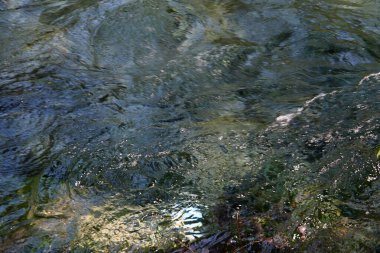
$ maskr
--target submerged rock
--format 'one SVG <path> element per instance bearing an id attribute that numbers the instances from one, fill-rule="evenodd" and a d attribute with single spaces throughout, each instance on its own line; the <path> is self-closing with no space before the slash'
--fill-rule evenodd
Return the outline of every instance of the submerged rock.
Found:
<path id="1" fill-rule="evenodd" d="M 236 232 L 243 241 L 252 236 L 257 238 L 257 232 L 251 228 L 252 224 L 248 219 L 261 220 L 262 234 L 269 236 L 275 233 L 282 233 L 296 251 L 313 252 L 320 243 L 325 245 L 324 250 L 338 249 L 343 252 L 364 247 L 366 252 L 375 251 L 378 243 L 376 239 L 379 232 L 378 213 L 371 216 L 369 210 L 375 210 L 379 201 L 377 194 L 368 195 L 378 190 L 380 171 L 380 165 L 376 157 L 376 149 L 379 144 L 379 134 L 380 125 L 379 116 L 380 108 L 378 103 L 380 78 L 376 75 L 365 79 L 355 88 L 320 96 L 307 104 L 287 125 L 276 124 L 270 127 L 258 136 L 251 146 L 262 145 L 269 149 L 265 155 L 270 160 L 263 163 L 260 171 L 248 177 L 241 185 L 229 190 L 226 200 L 229 204 L 223 208 L 235 208 L 240 205 L 241 219 L 247 222 Z M 230 219 L 229 227 L 234 224 L 234 220 L 227 216 L 224 220 Z M 276 247 L 267 251 L 274 252 Z M 336 107 L 345 109 L 338 111 Z"/>

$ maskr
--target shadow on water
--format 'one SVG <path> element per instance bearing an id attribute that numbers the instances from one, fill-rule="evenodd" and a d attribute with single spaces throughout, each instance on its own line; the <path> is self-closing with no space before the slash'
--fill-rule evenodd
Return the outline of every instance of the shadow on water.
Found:
<path id="1" fill-rule="evenodd" d="M 379 75 L 373 75 L 359 82 L 365 76 L 379 71 L 379 18 L 376 10 L 380 8 L 378 1 L 231 1 L 183 1 L 179 0 L 43 1 L 24 0 L 0 2 L 0 174 L 0 251 L 11 252 L 110 252 L 133 251 L 221 252 L 333 251 L 376 251 L 379 247 L 379 164 L 377 155 L 379 147 Z"/>

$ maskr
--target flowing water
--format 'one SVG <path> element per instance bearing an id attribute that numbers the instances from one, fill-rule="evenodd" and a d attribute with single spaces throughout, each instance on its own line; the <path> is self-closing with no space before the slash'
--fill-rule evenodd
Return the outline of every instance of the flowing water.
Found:
<path id="1" fill-rule="evenodd" d="M 380 0 L 192 0 L 1 0 L 0 8 L 0 252 L 167 252 L 224 231 L 231 236 L 223 251 L 239 252 L 252 251 L 255 242 L 259 241 L 262 252 L 281 250 L 316 252 L 378 252 L 380 248 L 380 143 Z"/>

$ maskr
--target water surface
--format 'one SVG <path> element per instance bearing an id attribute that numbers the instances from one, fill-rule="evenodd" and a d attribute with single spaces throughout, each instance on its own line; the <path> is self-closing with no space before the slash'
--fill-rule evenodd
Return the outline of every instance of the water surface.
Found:
<path id="1" fill-rule="evenodd" d="M 379 130 L 380 36 L 380 2 L 376 0 L 271 1 L 229 0 L 186 1 L 180 0 L 114 0 L 106 1 L 78 0 L 56 1 L 11 0 L 0 3 L 0 250 L 7 252 L 100 252 L 173 250 L 226 230 L 233 238 L 228 247 L 251 246 L 258 241 L 265 251 L 265 238 L 272 238 L 269 250 L 285 246 L 296 251 L 374 252 L 380 248 Z M 299 226 L 306 226 L 306 240 L 296 231 Z M 236 228 L 237 213 L 244 224 Z M 242 252 L 254 249 L 243 247 Z"/>

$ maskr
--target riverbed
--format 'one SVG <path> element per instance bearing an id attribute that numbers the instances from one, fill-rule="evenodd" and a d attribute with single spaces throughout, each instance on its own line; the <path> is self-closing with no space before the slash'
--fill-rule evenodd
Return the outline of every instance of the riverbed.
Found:
<path id="1" fill-rule="evenodd" d="M 0 3 L 0 252 L 169 252 L 178 249 L 201 252 L 201 248 L 216 252 L 292 251 L 299 252 L 376 252 L 380 250 L 380 143 L 380 2 L 376 0 L 323 0 L 319 1 L 247 0 L 109 0 L 105 1 L 83 0 L 8 0 Z"/>

